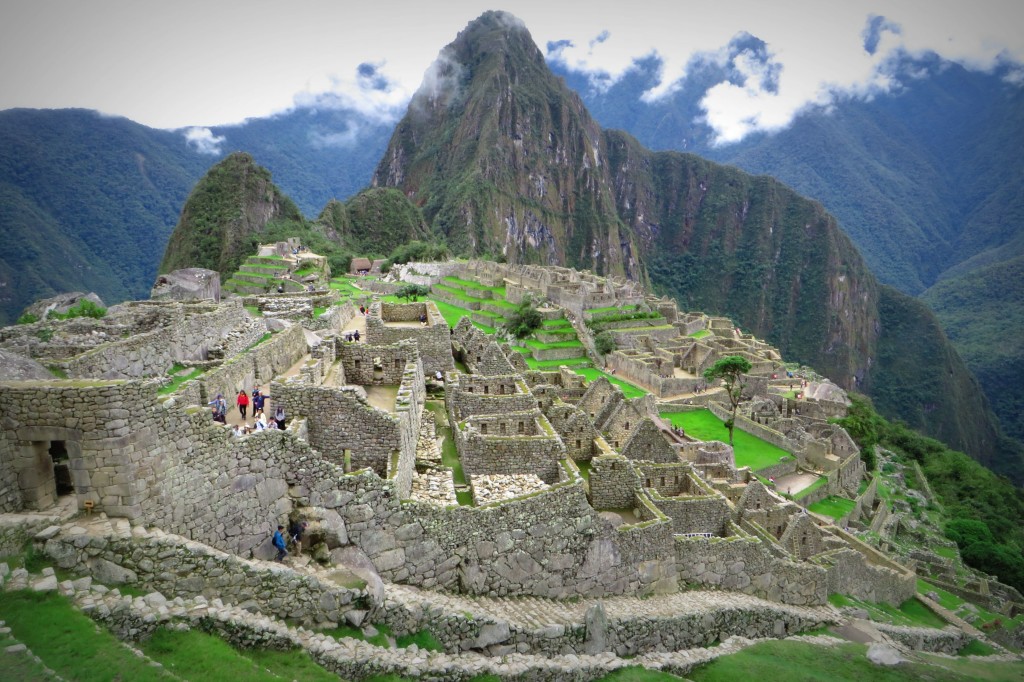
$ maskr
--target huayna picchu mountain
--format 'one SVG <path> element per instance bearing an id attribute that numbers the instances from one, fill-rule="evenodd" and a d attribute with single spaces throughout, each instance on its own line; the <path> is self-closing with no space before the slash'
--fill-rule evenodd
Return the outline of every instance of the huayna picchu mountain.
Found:
<path id="1" fill-rule="evenodd" d="M 398 187 L 422 209 L 427 220 L 445 237 L 453 249 L 479 255 L 501 255 L 510 262 L 560 264 L 638 278 L 643 274 L 629 233 L 617 216 L 613 186 L 605 157 L 602 131 L 573 92 L 551 72 L 522 22 L 506 13 L 488 12 L 472 23 L 439 55 L 394 133 L 387 150 L 373 177 L 374 186 Z"/>
<path id="2" fill-rule="evenodd" d="M 457 251 L 479 256 L 500 255 L 510 262 L 560 264 L 647 281 L 658 291 L 677 297 L 683 306 L 728 315 L 744 328 L 777 344 L 785 355 L 817 368 L 842 386 L 872 394 L 881 413 L 898 417 L 1018 480 L 1023 472 L 1019 444 L 1002 438 L 984 396 L 926 307 L 901 293 L 881 287 L 835 219 L 819 205 L 769 177 L 757 177 L 685 153 L 649 151 L 625 132 L 601 130 L 575 93 L 551 72 L 522 22 L 503 12 L 488 12 L 469 24 L 439 55 L 398 126 L 372 180 L 375 186 L 400 188 L 421 210 L 433 229 Z"/>

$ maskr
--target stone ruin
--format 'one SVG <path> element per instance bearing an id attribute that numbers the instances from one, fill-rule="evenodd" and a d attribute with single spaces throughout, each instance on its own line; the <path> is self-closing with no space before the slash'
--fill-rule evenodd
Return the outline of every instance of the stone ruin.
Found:
<path id="1" fill-rule="evenodd" d="M 731 591 L 797 627 L 821 623 L 830 585 L 842 584 L 845 592 L 897 605 L 915 592 L 914 572 L 862 546 L 850 535 L 814 519 L 736 464 L 729 446 L 680 436 L 659 418 L 657 396 L 630 399 L 604 378 L 589 382 L 564 368 L 552 371 L 524 370 L 519 355 L 464 321 L 451 330 L 433 303 L 372 303 L 364 319 L 350 302 L 329 311 L 327 329 L 304 317 L 272 325 L 244 310 L 241 299 L 136 301 L 113 307 L 102 320 L 66 320 L 0 330 L 0 351 L 29 358 L 62 377 L 1 378 L 6 408 L 0 427 L 0 512 L 50 513 L 65 500 L 115 524 L 91 555 L 80 553 L 68 528 L 57 528 L 45 542 L 46 551 L 64 566 L 180 595 L 214 595 L 225 585 L 197 565 L 179 577 L 155 573 L 140 561 L 152 546 L 176 542 L 174 554 L 214 554 L 241 571 L 256 570 L 274 554 L 268 539 L 278 523 L 310 521 L 314 563 L 293 566 L 299 581 L 322 574 L 355 576 L 364 586 L 332 597 L 333 610 L 312 605 L 297 615 L 310 622 L 361 621 L 368 611 L 412 628 L 398 602 L 419 590 L 483 599 L 535 597 L 559 600 L 673 599 L 696 587 Z M 776 429 L 805 461 L 832 472 L 829 490 L 855 488 L 864 471 L 845 431 L 824 421 L 841 404 L 829 389 L 805 415 L 767 379 L 743 419 L 768 431 Z M 542 284 L 551 303 L 580 307 L 641 297 L 636 286 L 556 268 L 473 263 L 462 276 L 517 278 L 524 290 Z M 251 392 L 256 383 L 268 390 L 267 414 L 284 407 L 287 427 L 239 436 L 211 419 L 207 405 L 215 396 Z M 617 629 L 600 649 L 591 636 L 562 630 L 545 640 L 523 632 L 517 652 L 642 653 L 666 644 L 654 631 L 627 641 Z M 474 639 L 453 632 L 454 612 L 434 608 L 415 621 L 444 631 L 446 645 L 493 654 L 508 652 L 509 625 L 485 638 L 481 622 L 468 627 Z M 748 338 L 741 343 L 763 377 L 782 368 L 771 348 Z M 682 343 L 666 347 L 672 363 L 708 360 Z M 737 349 L 741 339 L 717 336 L 701 345 L 715 352 Z M 346 342 L 340 331 L 353 322 L 366 324 L 360 343 Z M 439 452 L 452 445 L 459 456 L 464 484 Z M 755 619 L 733 629 L 748 636 L 772 634 Z M 802 620 L 778 615 L 794 608 L 811 608 Z M 176 386 L 167 373 L 195 371 Z"/>

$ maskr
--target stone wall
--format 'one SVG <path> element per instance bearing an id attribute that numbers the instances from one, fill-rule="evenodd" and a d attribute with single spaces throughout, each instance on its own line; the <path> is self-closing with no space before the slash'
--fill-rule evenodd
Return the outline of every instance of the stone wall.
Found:
<path id="1" fill-rule="evenodd" d="M 345 588 L 335 583 L 322 582 L 313 576 L 258 563 L 162 532 L 147 533 L 140 528 L 127 537 L 79 536 L 62 533 L 46 541 L 44 550 L 61 568 L 88 575 L 105 584 L 117 585 L 122 584 L 158 591 L 167 598 L 189 598 L 199 596 L 235 604 L 252 604 L 263 614 L 280 619 L 297 619 L 309 625 L 343 622 L 345 614 L 353 610 L 366 611 L 371 605 L 366 590 Z"/>
<path id="2" fill-rule="evenodd" d="M 648 492 L 653 503 L 660 511 L 672 520 L 673 532 L 677 534 L 700 533 L 709 533 L 717 536 L 725 533 L 727 522 L 731 519 L 732 511 L 724 496 L 705 485 L 694 474 L 688 473 L 683 479 L 688 485 L 683 486 L 683 490 L 673 496 L 665 496 L 656 489 L 648 488 Z M 649 480 L 652 473 L 652 468 L 644 468 L 642 475 Z M 653 482 L 660 483 L 662 477 L 656 474 Z"/>
<path id="3" fill-rule="evenodd" d="M 484 426 L 495 418 L 489 417 L 473 417 L 466 421 L 453 423 L 453 433 L 463 468 L 467 474 L 535 474 L 548 484 L 558 479 L 558 461 L 566 457 L 565 448 L 545 417 L 537 410 L 529 412 L 503 416 L 509 423 L 503 436 L 499 430 L 493 435 L 483 433 Z M 514 427 L 519 421 L 535 422 L 530 429 L 535 435 L 519 435 Z"/>
<path id="4" fill-rule="evenodd" d="M 232 300 L 216 305 L 205 303 L 174 303 L 158 304 L 165 306 L 171 320 L 167 327 L 144 331 L 132 330 L 126 338 L 110 342 L 59 363 L 71 378 L 93 378 L 126 379 L 162 375 L 176 362 L 205 359 L 211 349 L 220 344 L 225 336 L 246 324 L 248 320 L 239 300 Z"/>
<path id="5" fill-rule="evenodd" d="M 573 405 L 564 403 L 559 400 L 545 409 L 545 414 L 552 426 L 559 435 L 569 457 L 575 460 L 586 460 L 591 458 L 595 452 L 594 441 L 599 435 L 592 423 L 583 412 Z"/>
<path id="6" fill-rule="evenodd" d="M 485 376 L 460 374 L 449 374 L 446 383 L 446 404 L 454 421 L 458 421 L 474 415 L 524 412 L 534 409 L 537 401 L 526 386 L 521 378 L 514 375 L 500 376 Z"/>
<path id="7" fill-rule="evenodd" d="M 640 481 L 631 462 L 620 455 L 594 457 L 591 461 L 591 468 L 589 480 L 591 503 L 597 510 L 631 509 L 635 502 L 636 493 L 640 488 Z"/>
<path id="8" fill-rule="evenodd" d="M 759 540 L 742 532 L 734 525 L 729 526 L 735 534 L 725 538 L 675 537 L 676 559 L 680 581 L 684 583 L 739 591 L 782 603 L 801 605 L 821 605 L 827 602 L 828 586 L 826 571 L 821 567 L 805 563 L 797 563 L 773 556 Z"/>
<path id="9" fill-rule="evenodd" d="M 233 397 L 241 390 L 251 391 L 255 383 L 266 383 L 289 368 L 309 352 L 303 329 L 296 324 L 279 332 L 250 350 L 232 357 L 219 366 L 197 378 L 202 387 L 201 398 L 204 402 L 212 400 L 220 392 L 228 402 L 229 408 L 234 408 Z"/>
<path id="10" fill-rule="evenodd" d="M 0 431 L 0 513 L 10 513 L 19 511 L 23 509 L 23 500 L 18 478 L 18 472 L 14 466 L 14 453 L 6 431 Z"/>
<path id="11" fill-rule="evenodd" d="M 899 571 L 869 563 L 864 555 L 852 549 L 838 549 L 812 558 L 813 562 L 825 568 L 827 572 L 829 594 L 835 593 L 842 594 L 873 603 L 885 603 L 897 607 L 916 593 L 916 576 L 906 571 Z"/>
<path id="12" fill-rule="evenodd" d="M 405 373 L 407 363 L 417 360 L 416 343 L 408 339 L 392 345 L 382 346 L 359 343 L 348 343 L 338 340 L 336 344 L 336 350 L 341 359 L 346 383 L 364 386 L 377 385 L 393 386 L 400 384 Z M 379 358 L 379 371 L 375 370 L 375 362 Z"/>
<path id="13" fill-rule="evenodd" d="M 153 448 L 174 431 L 169 423 L 162 428 L 156 407 L 156 391 L 161 382 L 155 380 L 146 382 L 82 382 L 58 381 L 38 384 L 18 383 L 2 384 L 4 397 L 4 431 L 12 456 L 10 467 L 17 472 L 24 505 L 32 509 L 46 509 L 55 502 L 55 486 L 52 461 L 47 450 L 54 441 L 64 442 L 69 455 L 69 468 L 80 507 L 87 498 L 110 515 L 136 517 L 142 513 L 142 506 L 151 493 L 150 457 Z"/>
<path id="14" fill-rule="evenodd" d="M 352 469 L 370 467 L 381 477 L 386 477 L 391 456 L 401 451 L 403 439 L 401 432 L 402 423 L 396 414 L 386 412 L 370 405 L 362 389 L 357 387 L 331 388 L 290 383 L 276 383 L 271 384 L 271 393 L 284 404 L 287 414 L 307 419 L 309 443 L 328 460 L 340 466 L 345 462 L 345 451 L 349 450 Z"/>
<path id="15" fill-rule="evenodd" d="M 437 371 L 445 372 L 455 368 L 451 350 L 451 331 L 434 303 L 429 301 L 421 303 L 401 304 L 374 302 L 366 314 L 366 339 L 369 344 L 378 345 L 391 345 L 405 339 L 412 339 L 416 341 L 425 372 L 431 376 Z M 388 326 L 387 322 L 400 322 L 419 321 L 421 314 L 427 315 L 427 326 Z"/>

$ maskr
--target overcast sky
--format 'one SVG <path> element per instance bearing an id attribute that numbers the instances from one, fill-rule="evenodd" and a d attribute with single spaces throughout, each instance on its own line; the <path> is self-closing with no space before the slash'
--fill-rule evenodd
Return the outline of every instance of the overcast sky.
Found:
<path id="1" fill-rule="evenodd" d="M 745 31 L 768 43 L 768 65 L 777 76 L 776 87 L 764 88 L 764 62 L 740 63 L 750 76 L 745 87 L 723 84 L 710 91 L 703 104 L 721 142 L 737 139 L 750 130 L 780 128 L 807 103 L 826 104 L 835 92 L 865 94 L 888 88 L 885 63 L 897 54 L 931 51 L 975 69 L 990 69 L 998 63 L 1024 63 L 1024 0 L 917 0 L 913 2 L 862 0 L 605 1 L 507 0 L 499 4 L 460 0 L 431 1 L 259 0 L 0 0 L 0 109 L 83 107 L 126 117 L 151 127 L 174 128 L 227 124 L 279 112 L 327 93 L 372 115 L 397 117 L 438 53 L 470 21 L 487 9 L 503 9 L 521 18 L 543 51 L 550 41 L 572 41 L 557 54 L 568 65 L 600 75 L 602 83 L 619 77 L 637 58 L 656 53 L 664 62 L 662 83 L 646 95 L 653 100 L 677 87 L 694 55 L 716 60 L 730 40 Z M 358 75 L 361 63 L 374 65 L 376 84 Z"/>

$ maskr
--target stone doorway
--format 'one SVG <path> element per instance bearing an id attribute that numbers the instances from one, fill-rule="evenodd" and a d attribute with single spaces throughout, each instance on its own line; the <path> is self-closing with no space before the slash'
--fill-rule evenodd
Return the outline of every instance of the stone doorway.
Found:
<path id="1" fill-rule="evenodd" d="M 89 487 L 89 476 L 83 465 L 80 443 L 74 430 L 62 428 L 37 428 L 19 430 L 19 445 L 16 449 L 16 467 L 23 505 L 26 509 L 43 511 L 54 507 L 61 497 L 87 491 Z"/>

